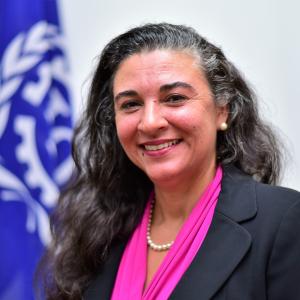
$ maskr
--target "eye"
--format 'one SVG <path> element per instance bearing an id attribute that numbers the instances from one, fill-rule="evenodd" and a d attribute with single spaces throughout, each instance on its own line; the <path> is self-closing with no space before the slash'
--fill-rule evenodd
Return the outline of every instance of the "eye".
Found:
<path id="1" fill-rule="evenodd" d="M 120 108 L 121 110 L 131 112 L 136 110 L 142 105 L 139 101 L 135 100 L 127 100 L 122 103 L 121 102 Z"/>
<path id="2" fill-rule="evenodd" d="M 168 104 L 175 105 L 181 104 L 183 102 L 188 99 L 186 96 L 179 94 L 172 94 L 168 96 L 167 96 L 165 100 Z"/>

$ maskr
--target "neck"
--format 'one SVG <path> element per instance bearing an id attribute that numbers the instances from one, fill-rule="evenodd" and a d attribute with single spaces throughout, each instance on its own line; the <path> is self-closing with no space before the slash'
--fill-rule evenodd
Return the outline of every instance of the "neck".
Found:
<path id="1" fill-rule="evenodd" d="M 187 218 L 196 204 L 199 198 L 203 193 L 207 186 L 215 176 L 216 166 L 214 165 L 207 170 L 196 177 L 191 177 L 194 179 L 186 183 L 184 182 L 175 186 L 170 187 L 155 185 L 155 190 L 156 200 L 154 213 L 153 218 L 153 223 L 158 225 L 164 223 L 178 223 L 182 224 Z"/>

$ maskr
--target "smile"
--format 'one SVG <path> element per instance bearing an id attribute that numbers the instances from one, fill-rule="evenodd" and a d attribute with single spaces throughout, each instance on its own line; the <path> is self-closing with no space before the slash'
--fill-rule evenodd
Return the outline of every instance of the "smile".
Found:
<path id="1" fill-rule="evenodd" d="M 179 143 L 181 141 L 179 140 L 174 140 L 172 141 L 156 145 L 145 145 L 144 144 L 145 150 L 150 151 L 155 151 L 163 149 L 168 148 Z"/>

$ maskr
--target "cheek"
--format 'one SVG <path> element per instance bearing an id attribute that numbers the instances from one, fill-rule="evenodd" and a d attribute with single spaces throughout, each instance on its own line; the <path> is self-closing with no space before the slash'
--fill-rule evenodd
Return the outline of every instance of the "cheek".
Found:
<path id="1" fill-rule="evenodd" d="M 125 151 L 131 144 L 134 144 L 134 140 L 133 138 L 134 136 L 136 131 L 136 127 L 134 122 L 131 118 L 121 117 L 116 116 L 115 122 L 116 122 L 117 135 L 118 135 L 119 140 Z"/>
<path id="2" fill-rule="evenodd" d="M 139 167 L 139 161 L 138 148 L 137 143 L 138 145 L 138 139 L 136 127 L 136 124 L 132 118 L 117 118 L 116 116 L 115 123 L 116 121 L 116 126 L 118 138 L 121 145 L 128 158 L 137 166 Z"/>
<path id="3" fill-rule="evenodd" d="M 169 114 L 169 122 L 175 126 L 175 127 L 179 127 L 182 130 L 190 134 L 195 130 L 197 131 L 203 127 L 205 122 L 204 119 L 203 112 L 198 112 L 200 111 L 192 108 L 188 108 L 186 109 L 179 110 L 174 114 Z"/>
<path id="4" fill-rule="evenodd" d="M 181 130 L 185 136 L 185 138 L 193 144 L 204 143 L 214 144 L 214 140 L 216 139 L 216 134 L 217 130 L 216 123 L 216 118 L 215 114 L 210 111 L 206 109 L 201 107 L 202 108 L 196 107 L 198 108 L 189 109 L 189 111 L 183 110 L 179 113 L 169 118 L 172 124 Z"/>

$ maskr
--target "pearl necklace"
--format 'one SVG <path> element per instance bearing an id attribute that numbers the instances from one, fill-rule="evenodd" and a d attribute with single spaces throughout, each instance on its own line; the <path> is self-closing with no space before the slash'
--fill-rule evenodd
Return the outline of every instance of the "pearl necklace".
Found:
<path id="1" fill-rule="evenodd" d="M 152 240 L 150 234 L 152 221 L 154 204 L 154 200 L 153 200 L 150 207 L 149 218 L 147 226 L 147 233 L 146 235 L 147 239 L 147 243 L 150 248 L 155 251 L 164 251 L 169 250 L 172 245 L 174 242 L 174 241 L 164 244 L 155 244 Z"/>

